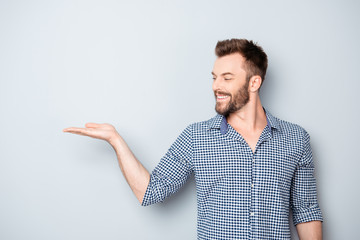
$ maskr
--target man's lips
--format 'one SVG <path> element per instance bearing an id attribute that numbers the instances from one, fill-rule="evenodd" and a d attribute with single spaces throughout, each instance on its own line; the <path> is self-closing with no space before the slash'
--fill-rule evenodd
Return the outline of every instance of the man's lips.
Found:
<path id="1" fill-rule="evenodd" d="M 229 98 L 230 96 L 230 94 L 219 92 L 215 92 L 216 99 L 219 101 L 223 101 Z"/>

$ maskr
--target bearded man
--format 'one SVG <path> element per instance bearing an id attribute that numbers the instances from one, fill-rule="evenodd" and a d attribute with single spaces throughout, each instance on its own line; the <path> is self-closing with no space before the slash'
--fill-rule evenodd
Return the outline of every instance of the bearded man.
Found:
<path id="1" fill-rule="evenodd" d="M 290 208 L 293 214 L 293 222 L 301 239 L 322 239 L 322 214 L 317 199 L 316 182 L 314 176 L 314 168 L 309 135 L 302 127 L 276 118 L 262 106 L 259 95 L 259 90 L 264 80 L 268 63 L 267 56 L 261 47 L 251 41 L 244 39 L 231 39 L 217 42 L 215 51 L 217 56 L 212 73 L 217 115 L 209 120 L 189 125 L 176 140 L 151 174 L 143 166 L 135 157 L 125 142 L 112 125 L 106 124 L 87 123 L 84 128 L 69 127 L 63 131 L 106 140 L 110 143 L 116 152 L 121 170 L 140 203 L 144 206 L 160 202 L 183 186 L 191 174 L 195 175 L 197 194 L 198 220 L 198 239 L 290 239 L 289 216 Z"/>

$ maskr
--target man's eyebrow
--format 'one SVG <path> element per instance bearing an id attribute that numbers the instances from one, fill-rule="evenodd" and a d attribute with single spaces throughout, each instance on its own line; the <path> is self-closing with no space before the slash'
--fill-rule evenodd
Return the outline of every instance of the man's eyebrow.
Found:
<path id="1" fill-rule="evenodd" d="M 233 73 L 229 72 L 224 72 L 226 73 L 222 73 L 221 76 L 228 75 L 235 75 Z M 217 75 L 213 72 L 210 73 L 215 76 Z"/>
<path id="2" fill-rule="evenodd" d="M 222 76 L 227 75 L 234 75 L 234 74 L 230 72 L 226 72 L 221 74 Z"/>

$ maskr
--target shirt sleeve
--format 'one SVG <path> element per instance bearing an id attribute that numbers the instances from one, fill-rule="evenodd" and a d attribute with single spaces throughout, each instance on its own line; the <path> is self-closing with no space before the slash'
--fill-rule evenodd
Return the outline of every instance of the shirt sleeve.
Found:
<path id="1" fill-rule="evenodd" d="M 314 166 L 311 147 L 310 144 L 310 137 L 308 133 L 304 129 L 303 143 L 303 153 L 301 158 L 298 163 L 298 164 L 293 180 L 291 190 L 291 206 L 293 213 L 293 222 L 295 226 L 299 223 L 307 222 L 316 220 L 323 221 L 322 214 L 318 202 L 317 197 L 316 180 L 314 176 Z"/>
<path id="2" fill-rule="evenodd" d="M 159 202 L 162 202 L 165 198 L 178 191 L 185 183 L 188 179 L 192 171 L 192 166 L 191 162 L 192 156 L 192 136 L 191 125 L 185 129 L 171 146 L 167 153 L 162 158 L 159 163 L 153 171 L 150 176 L 150 181 L 146 191 L 143 199 L 142 206 L 145 206 Z"/>

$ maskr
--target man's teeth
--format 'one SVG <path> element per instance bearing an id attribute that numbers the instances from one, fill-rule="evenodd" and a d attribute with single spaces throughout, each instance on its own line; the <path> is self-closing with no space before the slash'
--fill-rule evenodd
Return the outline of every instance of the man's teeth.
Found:
<path id="1" fill-rule="evenodd" d="M 217 96 L 218 99 L 224 99 L 228 97 L 229 96 Z"/>

